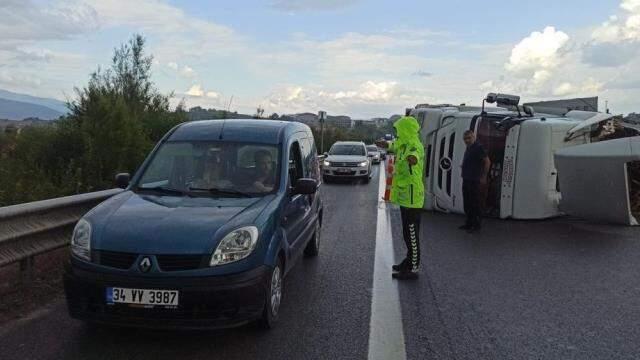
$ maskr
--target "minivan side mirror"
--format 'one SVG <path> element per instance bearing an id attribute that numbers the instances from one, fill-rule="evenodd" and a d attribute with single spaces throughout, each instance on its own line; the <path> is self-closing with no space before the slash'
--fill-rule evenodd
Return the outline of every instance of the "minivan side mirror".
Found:
<path id="1" fill-rule="evenodd" d="M 297 180 L 297 181 L 292 190 L 293 195 L 299 194 L 306 195 L 310 195 L 316 193 L 318 187 L 318 183 L 315 179 L 305 178 L 301 178 Z"/>
<path id="2" fill-rule="evenodd" d="M 328 152 L 324 152 L 323 156 L 324 155 L 326 157 L 329 155 Z"/>
<path id="3" fill-rule="evenodd" d="M 120 173 L 116 175 L 115 180 L 115 185 L 119 188 L 124 189 L 128 187 L 130 182 L 130 174 L 128 173 Z"/>

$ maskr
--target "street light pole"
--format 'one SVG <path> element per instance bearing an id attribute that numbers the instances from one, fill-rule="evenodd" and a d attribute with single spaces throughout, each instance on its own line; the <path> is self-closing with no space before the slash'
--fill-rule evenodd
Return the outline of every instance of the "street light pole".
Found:
<path id="1" fill-rule="evenodd" d="M 324 111 L 319 111 L 318 114 L 319 121 L 321 125 L 321 154 L 324 154 L 324 124 L 326 116 L 326 112 Z"/>

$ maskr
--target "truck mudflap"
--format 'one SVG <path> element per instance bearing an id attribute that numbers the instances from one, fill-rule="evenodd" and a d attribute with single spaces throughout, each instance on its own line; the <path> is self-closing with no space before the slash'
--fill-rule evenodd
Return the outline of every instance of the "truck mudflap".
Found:
<path id="1" fill-rule="evenodd" d="M 558 172 L 561 194 L 560 209 L 567 214 L 598 222 L 606 222 L 633 226 L 639 225 L 640 217 L 640 136 L 635 136 L 565 148 L 557 151 L 555 155 L 555 161 Z"/>

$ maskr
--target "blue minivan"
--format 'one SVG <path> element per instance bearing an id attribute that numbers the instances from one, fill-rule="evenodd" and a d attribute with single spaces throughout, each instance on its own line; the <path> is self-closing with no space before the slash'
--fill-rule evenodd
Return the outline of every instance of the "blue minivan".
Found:
<path id="1" fill-rule="evenodd" d="M 261 120 L 209 120 L 184 123 L 169 131 L 157 145 L 132 178 L 127 174 L 117 174 L 116 184 L 126 190 L 90 210 L 76 225 L 71 240 L 71 256 L 64 275 L 64 283 L 69 312 L 72 317 L 92 322 L 139 327 L 217 328 L 238 326 L 256 320 L 266 328 L 272 327 L 279 317 L 284 277 L 302 256 L 318 255 L 323 209 L 319 188 L 321 175 L 313 136 L 309 127 L 301 123 Z"/>

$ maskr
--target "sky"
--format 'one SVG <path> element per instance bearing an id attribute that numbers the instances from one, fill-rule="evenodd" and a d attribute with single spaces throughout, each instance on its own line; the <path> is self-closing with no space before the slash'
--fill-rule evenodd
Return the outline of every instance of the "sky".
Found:
<path id="1" fill-rule="evenodd" d="M 0 0 L 0 89 L 63 100 L 74 98 L 74 87 L 85 87 L 91 72 L 108 65 L 114 49 L 138 32 L 147 38 L 147 50 L 154 58 L 152 80 L 162 93 L 173 94 L 172 105 L 183 101 L 188 107 L 227 108 L 252 115 L 259 105 L 269 114 L 327 111 L 331 115 L 345 114 L 357 118 L 389 117 L 419 103 L 479 104 L 489 91 L 520 95 L 526 101 L 599 95 L 602 110 L 607 100 L 612 113 L 640 112 L 640 0 L 551 0 L 496 2 L 465 0 L 432 1 L 384 0 L 219 0 L 215 1 L 137 0 Z"/>

